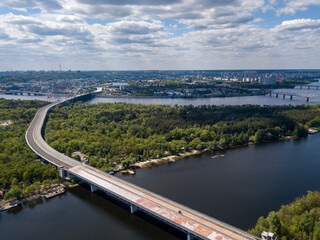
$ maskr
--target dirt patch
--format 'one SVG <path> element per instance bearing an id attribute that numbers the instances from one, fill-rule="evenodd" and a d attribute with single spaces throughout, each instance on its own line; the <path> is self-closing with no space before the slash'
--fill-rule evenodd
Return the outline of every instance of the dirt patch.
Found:
<path id="1" fill-rule="evenodd" d="M 0 126 L 8 126 L 13 124 L 13 121 L 11 120 L 7 120 L 5 121 L 0 121 Z"/>

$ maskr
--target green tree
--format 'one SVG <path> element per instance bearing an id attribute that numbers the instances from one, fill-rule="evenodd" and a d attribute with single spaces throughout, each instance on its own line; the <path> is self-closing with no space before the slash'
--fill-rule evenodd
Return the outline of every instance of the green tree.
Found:
<path id="1" fill-rule="evenodd" d="M 14 198 L 20 198 L 22 194 L 22 190 L 21 188 L 17 186 L 14 186 L 5 194 L 4 199 L 6 200 Z"/>

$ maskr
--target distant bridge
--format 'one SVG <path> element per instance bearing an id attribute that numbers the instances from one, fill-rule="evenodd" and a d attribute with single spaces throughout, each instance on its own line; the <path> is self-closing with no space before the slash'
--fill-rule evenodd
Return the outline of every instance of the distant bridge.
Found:
<path id="1" fill-rule="evenodd" d="M 35 95 L 33 96 L 40 95 L 48 95 L 51 93 L 43 92 L 39 92 L 29 91 L 13 90 L 9 90 L 11 91 L 6 91 L 3 93 L 10 95 L 17 95 L 30 96 Z"/>
<path id="2" fill-rule="evenodd" d="M 46 143 L 42 136 L 44 125 L 48 111 L 60 104 L 67 104 L 74 101 L 81 100 L 85 100 L 93 97 L 95 93 L 90 93 L 66 99 L 60 102 L 55 102 L 43 107 L 37 112 L 26 133 L 26 140 L 30 148 L 46 162 L 48 162 L 58 167 L 60 176 L 78 180 L 89 184 L 92 192 L 98 190 L 102 191 L 113 198 L 123 202 L 130 210 L 132 214 L 137 211 L 141 211 L 158 220 L 172 227 L 185 234 L 187 240 L 196 239 L 229 240 L 258 240 L 259 238 L 239 229 L 170 200 L 113 176 L 75 160 L 55 150 Z"/>
<path id="3" fill-rule="evenodd" d="M 316 89 L 314 90 L 319 90 L 320 86 L 320 85 L 300 85 L 299 84 L 298 89 L 302 89 L 307 90 L 305 89 L 309 90 Z"/>
<path id="4" fill-rule="evenodd" d="M 280 90 L 274 90 L 269 93 L 270 96 L 275 95 L 277 99 L 280 95 L 284 100 L 286 97 L 287 96 L 292 100 L 294 96 L 299 97 L 306 98 L 306 102 L 309 102 L 309 99 L 312 98 L 316 99 L 320 99 L 320 94 L 316 94 L 312 93 L 308 94 L 296 91 L 297 92 L 291 91 L 289 89 L 289 91 L 278 89 Z"/>

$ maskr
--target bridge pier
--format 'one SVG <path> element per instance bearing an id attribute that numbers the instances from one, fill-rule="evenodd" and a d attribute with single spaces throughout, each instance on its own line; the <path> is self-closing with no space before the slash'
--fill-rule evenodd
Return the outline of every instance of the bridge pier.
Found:
<path id="1" fill-rule="evenodd" d="M 318 90 L 318 86 L 317 85 L 316 90 Z"/>
<path id="2" fill-rule="evenodd" d="M 285 99 L 285 94 L 283 94 L 283 99 Z"/>
<path id="3" fill-rule="evenodd" d="M 193 240 L 194 238 L 189 232 L 187 235 L 187 240 Z"/>
<path id="4" fill-rule="evenodd" d="M 308 90 L 310 90 L 310 86 L 308 86 Z"/>
<path id="5" fill-rule="evenodd" d="M 270 98 L 272 96 L 272 92 L 270 92 Z"/>
<path id="6" fill-rule="evenodd" d="M 131 214 L 135 213 L 138 209 L 137 208 L 135 205 L 130 205 L 130 210 Z"/>
<path id="7" fill-rule="evenodd" d="M 75 178 L 72 174 L 67 171 L 66 172 L 66 176 L 71 180 Z"/>
<path id="8" fill-rule="evenodd" d="M 309 98 L 308 96 L 306 102 L 309 102 Z"/>
<path id="9" fill-rule="evenodd" d="M 276 98 L 278 98 L 278 93 L 276 93 Z"/>
<path id="10" fill-rule="evenodd" d="M 65 180 L 66 174 L 67 176 L 66 171 L 63 166 L 59 166 L 58 169 L 59 177 L 60 175 L 61 179 Z"/>
<path id="11" fill-rule="evenodd" d="M 293 95 L 291 95 L 290 98 L 291 101 L 293 99 Z"/>
<path id="12" fill-rule="evenodd" d="M 302 85 L 300 85 L 300 89 L 302 89 Z"/>
<path id="13" fill-rule="evenodd" d="M 90 188 L 91 192 L 94 192 L 98 190 L 98 188 L 96 186 L 92 185 L 90 185 Z"/>

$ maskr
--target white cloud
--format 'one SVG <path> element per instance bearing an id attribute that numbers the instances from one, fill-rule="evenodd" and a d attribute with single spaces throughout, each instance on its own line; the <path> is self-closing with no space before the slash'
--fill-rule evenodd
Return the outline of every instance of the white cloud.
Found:
<path id="1" fill-rule="evenodd" d="M 14 66 L 23 66 L 30 69 L 50 68 L 54 62 L 62 61 L 72 69 L 187 69 L 248 68 L 286 67 L 291 63 L 293 67 L 302 68 L 306 66 L 310 68 L 315 66 L 319 62 L 320 50 L 320 20 L 307 18 L 284 21 L 275 27 L 263 28 L 258 25 L 269 24 L 262 18 L 254 18 L 253 13 L 260 9 L 273 9 L 280 4 L 278 0 L 271 0 L 266 3 L 262 0 L 220 0 L 216 1 L 208 0 L 177 0 L 173 1 L 165 0 L 132 0 L 99 0 L 94 2 L 87 0 L 51 0 L 46 2 L 38 0 L 16 0 L 12 1 L 4 0 L 2 4 L 19 9 L 37 7 L 42 9 L 42 13 L 36 14 L 16 15 L 12 13 L 3 15 L 0 24 L 0 65 L 2 69 L 10 63 Z M 297 11 L 316 3 L 316 0 L 305 0 L 302 4 L 296 1 L 288 0 L 284 6 L 293 8 Z M 86 21 L 85 17 L 90 17 L 91 21 Z"/>
<path id="2" fill-rule="evenodd" d="M 283 21 L 282 24 L 277 26 L 276 28 L 279 30 L 299 31 L 314 30 L 320 30 L 320 19 L 297 19 L 293 20 Z"/>
<path id="3" fill-rule="evenodd" d="M 87 0 L 4 0 L 1 4 L 8 7 L 20 9 L 27 8 L 39 8 L 46 12 L 55 11 L 67 14 L 80 15 L 84 17 L 114 20 L 152 20 L 156 19 L 169 20 L 176 20 L 189 25 L 191 27 L 199 28 L 218 27 L 232 27 L 253 21 L 252 13 L 264 5 L 264 0 L 256 0 L 252 1 L 248 0 L 183 0 L 134 0 L 130 1 L 126 0 L 99 0 L 95 1 Z"/>
<path id="4" fill-rule="evenodd" d="M 285 1 L 285 6 L 277 10 L 278 14 L 289 14 L 294 15 L 296 12 L 301 11 L 305 11 L 310 7 L 318 5 L 320 5 L 320 0 L 289 0 Z"/>
<path id="5" fill-rule="evenodd" d="M 5 6 L 12 8 L 18 9 L 35 8 L 40 8 L 44 9 L 48 11 L 53 10 L 61 10 L 62 8 L 62 6 L 59 0 L 2 0 L 0 4 L 0 5 Z"/>

